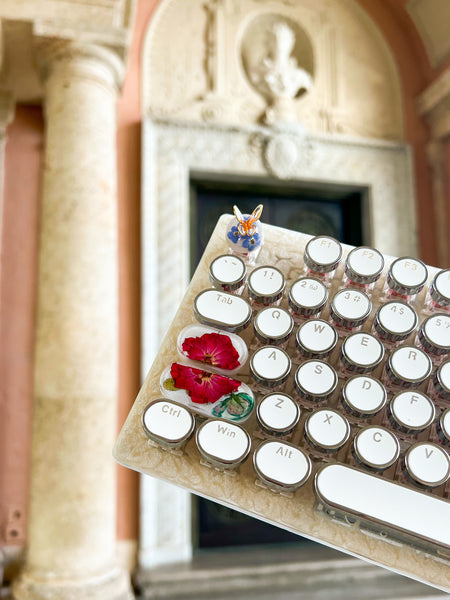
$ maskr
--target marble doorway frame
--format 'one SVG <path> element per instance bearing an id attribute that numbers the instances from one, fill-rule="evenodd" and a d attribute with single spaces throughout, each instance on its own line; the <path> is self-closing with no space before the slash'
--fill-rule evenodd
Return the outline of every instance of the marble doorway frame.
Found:
<path id="1" fill-rule="evenodd" d="M 369 189 L 369 241 L 388 255 L 417 254 L 414 189 L 411 151 L 407 144 L 377 140 L 326 135 L 311 135 L 294 131 L 279 131 L 258 126 L 241 127 L 146 118 L 143 125 L 142 202 L 142 374 L 146 374 L 182 297 L 189 280 L 189 211 L 191 174 L 220 177 L 224 179 L 253 177 L 261 181 L 289 181 L 290 184 L 345 185 Z M 151 569 L 163 564 L 190 560 L 193 552 L 191 497 L 187 492 L 142 475 L 140 503 L 140 542 L 139 569 Z"/>

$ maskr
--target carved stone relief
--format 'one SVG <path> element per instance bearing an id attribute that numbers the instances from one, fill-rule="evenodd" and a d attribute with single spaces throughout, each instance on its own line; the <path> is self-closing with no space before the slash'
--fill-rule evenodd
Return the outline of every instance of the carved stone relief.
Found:
<path id="1" fill-rule="evenodd" d="M 310 132 L 357 135 L 387 139 L 402 139 L 403 130 L 400 88 L 395 63 L 385 41 L 372 21 L 354 0 L 299 0 L 295 2 L 283 0 L 193 0 L 167 0 L 160 4 L 147 34 L 143 54 L 143 104 L 145 113 L 157 117 L 232 124 L 256 123 L 262 119 L 273 127 L 292 128 L 294 123 L 302 123 Z"/>

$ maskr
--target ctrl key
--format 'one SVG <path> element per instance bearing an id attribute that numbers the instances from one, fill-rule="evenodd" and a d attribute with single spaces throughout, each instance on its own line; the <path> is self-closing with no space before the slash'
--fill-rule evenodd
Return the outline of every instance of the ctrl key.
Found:
<path id="1" fill-rule="evenodd" d="M 157 399 L 146 407 L 142 415 L 142 424 L 145 434 L 152 440 L 164 448 L 181 448 L 188 440 L 191 436 L 195 428 L 195 419 L 191 413 L 178 403 L 161 399 Z"/>
<path id="2" fill-rule="evenodd" d="M 292 492 L 301 487 L 308 479 L 311 473 L 312 467 L 311 461 L 307 455 L 300 449 L 291 444 L 268 440 L 260 445 L 255 452 L 253 458 L 254 468 L 257 475 L 268 487 L 276 490 Z"/>

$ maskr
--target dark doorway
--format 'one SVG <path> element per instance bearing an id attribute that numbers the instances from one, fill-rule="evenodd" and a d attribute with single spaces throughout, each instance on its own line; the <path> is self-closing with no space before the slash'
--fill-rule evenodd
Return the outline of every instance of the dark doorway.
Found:
<path id="1" fill-rule="evenodd" d="M 340 241 L 357 246 L 370 243 L 368 236 L 369 230 L 366 215 L 367 189 L 342 186 L 321 186 L 290 183 L 281 186 L 278 182 L 271 183 L 246 180 L 224 182 L 214 178 L 192 177 L 191 182 L 190 227 L 191 251 L 191 275 L 195 270 L 218 219 L 223 213 L 232 213 L 232 208 L 235 203 L 243 213 L 250 213 L 259 203 L 264 205 L 262 222 L 314 235 L 325 234 L 334 237 Z M 198 548 L 207 548 L 257 544 L 297 543 L 314 543 L 298 536 L 202 498 L 197 498 Z"/>

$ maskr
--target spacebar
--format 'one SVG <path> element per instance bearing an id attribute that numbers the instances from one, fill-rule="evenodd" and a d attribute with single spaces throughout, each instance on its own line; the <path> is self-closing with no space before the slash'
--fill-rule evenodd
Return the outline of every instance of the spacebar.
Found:
<path id="1" fill-rule="evenodd" d="M 333 464 L 324 466 L 317 474 L 314 482 L 316 494 L 325 505 L 382 526 L 387 526 L 395 530 L 450 549 L 450 503 L 438 497 L 408 488 L 404 486 L 345 465 Z"/>

